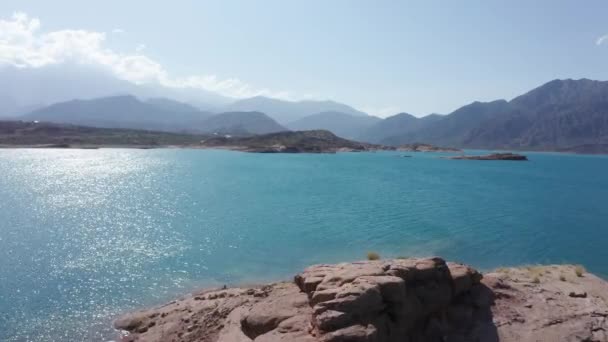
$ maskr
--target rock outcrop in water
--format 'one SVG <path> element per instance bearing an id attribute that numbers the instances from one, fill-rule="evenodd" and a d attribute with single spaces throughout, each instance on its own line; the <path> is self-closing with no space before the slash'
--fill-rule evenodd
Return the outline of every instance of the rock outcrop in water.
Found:
<path id="1" fill-rule="evenodd" d="M 294 282 L 277 283 L 259 287 L 222 289 L 200 292 L 156 308 L 125 315 L 114 322 L 116 328 L 129 332 L 122 336 L 122 341 L 143 341 L 260 342 L 283 341 L 297 342 L 470 341 L 608 341 L 608 283 L 590 274 L 581 274 L 571 266 L 554 266 L 506 269 L 485 276 L 465 265 L 444 262 L 441 258 L 383 260 L 312 266 L 296 276 Z"/>
<path id="2" fill-rule="evenodd" d="M 522 161 L 526 161 L 528 160 L 526 156 L 512 153 L 495 153 L 487 155 L 479 156 L 458 156 L 450 157 L 447 159 L 466 160 L 499 160 Z"/>

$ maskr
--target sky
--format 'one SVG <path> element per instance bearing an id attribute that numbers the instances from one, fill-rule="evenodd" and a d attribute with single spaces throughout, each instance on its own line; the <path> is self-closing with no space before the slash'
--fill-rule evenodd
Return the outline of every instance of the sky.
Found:
<path id="1" fill-rule="evenodd" d="M 423 1 L 293 0 L 143 1 L 1 0 L 0 5 L 0 62 L 30 68 L 43 67 L 56 63 L 82 63 L 99 64 L 120 77 L 138 83 L 157 82 L 167 86 L 200 88 L 236 98 L 260 95 L 292 100 L 313 99 L 330 99 L 348 104 L 372 114 L 385 117 L 400 112 L 421 116 L 431 113 L 448 113 L 470 102 L 512 98 L 555 78 L 584 78 L 608 80 L 608 1 L 543 1 Z"/>

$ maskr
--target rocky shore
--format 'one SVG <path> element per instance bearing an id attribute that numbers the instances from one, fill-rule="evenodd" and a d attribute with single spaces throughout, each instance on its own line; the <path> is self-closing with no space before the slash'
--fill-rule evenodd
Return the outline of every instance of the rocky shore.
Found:
<path id="1" fill-rule="evenodd" d="M 578 267 L 570 265 L 507 268 L 483 275 L 469 266 L 446 262 L 440 258 L 409 258 L 311 266 L 296 276 L 293 281 L 248 288 L 231 288 L 200 291 L 158 307 L 124 315 L 115 321 L 115 327 L 122 331 L 121 341 L 260 342 L 283 341 L 299 342 L 466 341 L 608 341 L 608 283 Z"/>

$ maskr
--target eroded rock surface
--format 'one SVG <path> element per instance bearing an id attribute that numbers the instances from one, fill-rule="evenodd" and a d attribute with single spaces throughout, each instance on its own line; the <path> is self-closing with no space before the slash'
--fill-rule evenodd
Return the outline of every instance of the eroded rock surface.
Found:
<path id="1" fill-rule="evenodd" d="M 608 285 L 602 280 L 590 274 L 576 275 L 573 266 L 553 266 L 529 268 L 506 269 L 485 276 L 465 265 L 446 262 L 439 258 L 383 260 L 312 266 L 296 276 L 293 282 L 278 283 L 255 288 L 238 288 L 215 290 L 197 293 L 156 308 L 126 315 L 114 321 L 116 328 L 124 331 L 122 341 L 276 342 L 281 341 L 302 342 L 467 341 L 608 341 L 607 305 Z"/>
<path id="2" fill-rule="evenodd" d="M 485 275 L 483 281 L 494 293 L 497 299 L 493 308 L 494 320 L 501 341 L 574 341 L 603 342 L 608 341 L 608 283 L 592 274 L 586 273 L 577 274 L 576 267 L 571 265 L 551 265 L 501 269 Z"/>

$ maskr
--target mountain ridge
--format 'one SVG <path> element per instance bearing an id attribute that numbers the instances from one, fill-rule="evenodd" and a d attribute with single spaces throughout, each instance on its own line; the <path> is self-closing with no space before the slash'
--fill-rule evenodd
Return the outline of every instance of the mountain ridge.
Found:
<path id="1" fill-rule="evenodd" d="M 259 96 L 238 100 L 222 108 L 225 111 L 258 111 L 263 112 L 274 119 L 281 124 L 285 125 L 307 116 L 322 112 L 340 112 L 357 116 L 367 116 L 368 114 L 355 109 L 348 105 L 329 100 L 321 101 L 308 100 L 298 101 L 289 101 Z"/>
<path id="2" fill-rule="evenodd" d="M 239 135 L 264 134 L 288 131 L 288 129 L 279 124 L 273 119 L 264 113 L 254 111 L 249 112 L 225 112 L 214 115 L 205 120 L 203 130 L 206 132 L 221 134 L 235 134 Z"/>
<path id="3" fill-rule="evenodd" d="M 159 98 L 143 101 L 132 95 L 121 95 L 88 100 L 73 100 L 54 104 L 34 111 L 20 117 L 21 120 L 50 122 L 105 128 L 118 128 L 155 130 L 169 132 L 209 133 L 210 132 L 226 134 L 260 134 L 287 130 L 265 114 L 257 112 L 233 112 L 212 114 L 198 109 L 191 105 L 168 99 Z"/>
<path id="4" fill-rule="evenodd" d="M 327 129 L 342 137 L 372 143 L 396 146 L 421 142 L 436 145 L 464 148 L 554 150 L 585 149 L 595 152 L 608 144 L 608 82 L 585 79 L 555 79 L 507 101 L 503 99 L 487 102 L 476 101 L 461 107 L 446 115 L 434 114 L 419 118 L 407 113 L 400 113 L 384 119 L 375 118 L 346 105 L 331 101 L 306 101 L 294 102 L 272 99 L 260 96 L 237 101 L 223 108 L 240 107 L 234 103 L 269 110 L 234 111 L 214 113 L 203 111 L 192 105 L 168 98 L 149 98 L 143 101 L 132 95 L 124 95 L 62 102 L 38 109 L 20 118 L 28 120 L 42 120 L 100 127 L 146 129 L 179 132 L 207 132 L 211 130 L 227 134 L 260 134 L 286 130 Z M 336 107 L 342 110 L 319 111 L 308 113 L 320 106 Z M 276 121 L 277 116 L 285 120 L 291 117 L 298 118 L 283 125 Z M 207 124 L 211 128 L 205 128 L 205 120 L 212 118 Z M 222 124 L 221 113 L 232 113 L 225 115 Z"/>
<path id="5" fill-rule="evenodd" d="M 288 124 L 287 127 L 293 130 L 313 130 L 322 129 L 329 130 L 335 134 L 343 138 L 354 139 L 361 135 L 369 126 L 381 121 L 381 119 L 373 116 L 354 116 L 354 115 L 341 112 L 331 111 L 327 112 L 322 112 L 306 116 Z"/>
<path id="6" fill-rule="evenodd" d="M 548 82 L 508 101 L 504 100 L 497 100 L 489 102 L 481 102 L 477 101 L 459 108 L 454 111 L 427 125 L 422 125 L 418 119 L 412 119 L 414 125 L 422 126 L 415 129 L 403 130 L 397 134 L 375 134 L 370 142 L 397 145 L 423 141 L 427 143 L 464 148 L 526 149 L 543 150 L 565 150 L 579 146 L 605 145 L 608 141 L 608 82 L 583 79 L 576 80 L 570 79 L 561 80 L 557 79 Z"/>
<path id="7" fill-rule="evenodd" d="M 201 89 L 168 87 L 158 84 L 137 84 L 118 78 L 106 70 L 96 67 L 85 65 L 68 65 L 62 64 L 47 66 L 43 68 L 21 68 L 0 64 L 0 117 L 17 117 L 33 110 L 57 103 L 78 99 L 83 100 L 129 94 L 142 98 L 150 98 L 163 97 L 182 102 L 187 102 L 206 111 L 225 105 L 232 100 L 218 94 Z"/>

